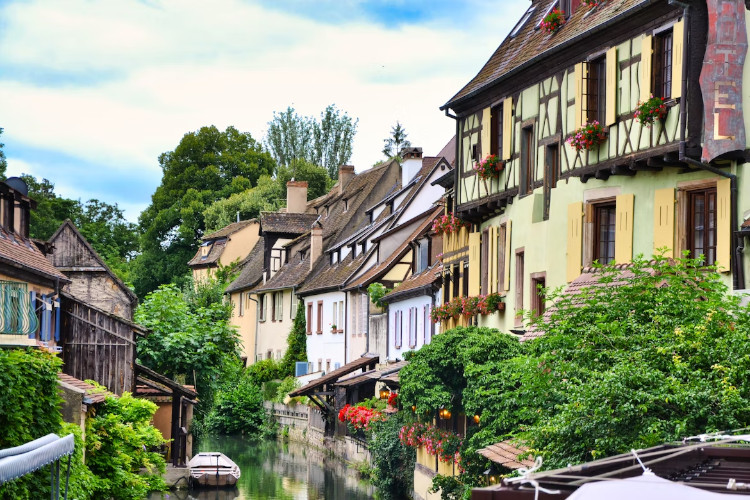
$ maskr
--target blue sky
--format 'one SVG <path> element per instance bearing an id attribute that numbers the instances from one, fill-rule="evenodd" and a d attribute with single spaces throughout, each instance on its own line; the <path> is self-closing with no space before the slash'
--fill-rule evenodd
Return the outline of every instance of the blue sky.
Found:
<path id="1" fill-rule="evenodd" d="M 95 198 L 120 205 L 134 222 L 160 181 L 159 154 L 173 149 L 185 133 L 212 124 L 222 129 L 231 124 L 261 141 L 273 113 L 292 105 L 302 114 L 317 115 L 330 103 L 360 119 L 352 161 L 359 172 L 381 159 L 382 142 L 397 119 L 404 125 L 414 146 L 422 146 L 426 154 L 436 154 L 454 133 L 454 122 L 437 109 L 477 73 L 528 5 L 527 0 L 409 1 L 320 0 L 202 0 L 76 0 L 0 1 L 0 125 L 11 176 L 26 173 L 52 180 L 59 194 L 84 200 Z"/>

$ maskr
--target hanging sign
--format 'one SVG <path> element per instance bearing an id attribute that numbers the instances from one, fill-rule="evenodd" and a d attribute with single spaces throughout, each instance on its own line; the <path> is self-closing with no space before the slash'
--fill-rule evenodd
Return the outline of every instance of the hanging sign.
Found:
<path id="1" fill-rule="evenodd" d="M 700 78 L 700 85 L 703 96 L 705 114 L 704 127 L 704 143 L 701 160 L 708 162 L 725 153 L 740 150 L 744 151 L 746 147 L 742 100 L 742 87 L 743 69 L 748 45 L 745 18 L 745 6 L 736 0 L 707 0 L 709 18 L 707 46 Z"/>

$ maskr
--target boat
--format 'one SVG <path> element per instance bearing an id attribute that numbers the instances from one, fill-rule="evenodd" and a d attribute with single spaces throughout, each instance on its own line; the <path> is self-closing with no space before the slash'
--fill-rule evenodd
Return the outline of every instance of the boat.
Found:
<path id="1" fill-rule="evenodd" d="M 218 452 L 202 452 L 195 455 L 188 463 L 191 480 L 196 486 L 211 487 L 234 486 L 240 476 L 240 469 L 232 460 L 222 453 Z"/>

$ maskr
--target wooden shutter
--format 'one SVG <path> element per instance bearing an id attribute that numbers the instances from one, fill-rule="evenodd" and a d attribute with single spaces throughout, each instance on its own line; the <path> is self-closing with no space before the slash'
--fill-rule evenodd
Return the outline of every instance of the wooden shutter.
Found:
<path id="1" fill-rule="evenodd" d="M 654 243 L 654 253 L 658 249 L 666 246 L 669 250 L 664 255 L 665 257 L 674 258 L 674 235 L 675 225 L 674 221 L 675 209 L 675 201 L 674 188 L 655 190 L 654 201 L 654 233 L 653 237 Z"/>
<path id="2" fill-rule="evenodd" d="M 484 158 L 490 153 L 491 145 L 492 117 L 491 108 L 488 107 L 483 110 L 481 127 L 480 146 L 480 159 Z"/>
<path id="3" fill-rule="evenodd" d="M 568 205 L 567 236 L 567 266 L 566 281 L 571 282 L 581 274 L 582 251 L 583 233 L 582 229 L 583 215 L 583 202 L 576 202 Z"/>
<path id="4" fill-rule="evenodd" d="M 509 97 L 503 100 L 503 116 L 502 120 L 503 134 L 503 139 L 502 150 L 503 160 L 508 160 L 511 158 L 512 136 L 514 130 L 512 120 L 512 109 L 513 101 L 512 97 Z"/>
<path id="5" fill-rule="evenodd" d="M 486 295 L 489 289 L 489 255 L 490 247 L 489 228 L 485 228 L 482 232 L 481 251 L 481 294 Z"/>
<path id="6" fill-rule="evenodd" d="M 634 196 L 633 193 L 616 196 L 616 219 L 615 242 L 615 261 L 619 264 L 627 263 L 632 260 L 633 246 L 633 224 Z"/>
<path id="7" fill-rule="evenodd" d="M 617 117 L 617 91 L 618 87 L 617 72 L 617 49 L 614 47 L 608 50 L 606 54 L 606 100 L 605 105 L 606 127 L 615 124 Z"/>
<path id="8" fill-rule="evenodd" d="M 511 249 L 511 220 L 507 220 L 505 224 L 505 234 L 504 243 L 505 247 L 504 258 L 504 289 L 506 292 L 510 290 L 510 271 Z"/>
<path id="9" fill-rule="evenodd" d="M 653 37 L 649 35 L 644 35 L 642 41 L 640 70 L 640 101 L 644 101 L 644 102 L 650 98 L 651 91 L 652 71 L 652 57 Z"/>
<path id="10" fill-rule="evenodd" d="M 716 186 L 717 190 L 716 205 L 716 263 L 717 267 L 720 272 L 729 272 L 731 263 L 731 198 L 730 179 L 722 179 L 717 181 Z"/>
<path id="11" fill-rule="evenodd" d="M 672 78 L 671 97 L 674 99 L 681 97 L 682 85 L 682 77 L 684 53 L 684 23 L 682 19 L 673 26 L 672 55 L 672 64 L 671 68 L 672 74 Z"/>
<path id="12" fill-rule="evenodd" d="M 469 265 L 468 288 L 468 295 L 471 296 L 479 295 L 480 291 L 481 251 L 481 233 L 477 232 L 469 233 Z"/>
<path id="13" fill-rule="evenodd" d="M 487 243 L 489 247 L 488 270 L 488 280 L 489 284 L 488 289 L 488 293 L 497 293 L 497 281 L 498 275 L 497 271 L 498 257 L 497 239 L 498 227 L 489 227 L 489 237 Z"/>
<path id="14" fill-rule="evenodd" d="M 582 125 L 583 95 L 584 73 L 585 67 L 583 62 L 575 65 L 574 70 L 575 96 L 575 113 L 574 128 L 578 130 Z"/>

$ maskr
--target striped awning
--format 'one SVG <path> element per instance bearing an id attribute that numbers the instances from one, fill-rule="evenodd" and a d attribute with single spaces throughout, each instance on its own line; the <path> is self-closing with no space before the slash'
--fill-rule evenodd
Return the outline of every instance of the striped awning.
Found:
<path id="1" fill-rule="evenodd" d="M 13 480 L 35 471 L 46 465 L 54 462 L 65 456 L 73 454 L 74 448 L 74 435 L 70 434 L 62 438 L 54 434 L 49 434 L 43 437 L 25 444 L 18 447 L 0 450 L 0 484 Z"/>

